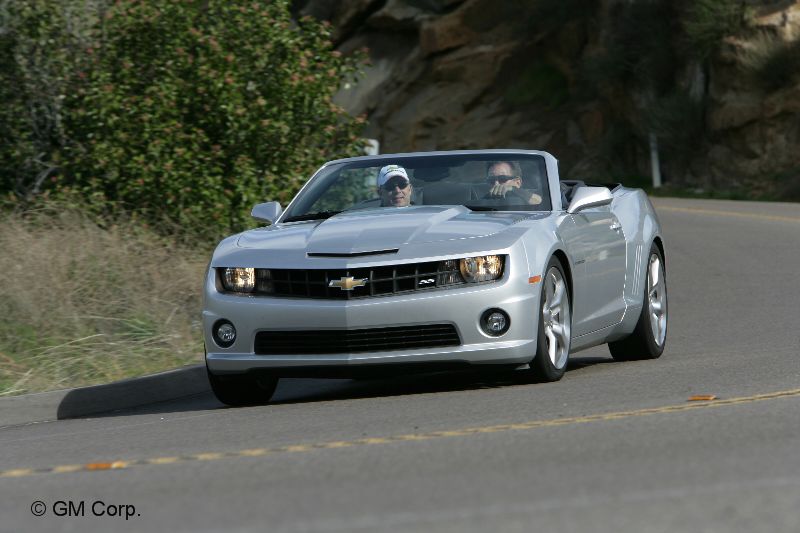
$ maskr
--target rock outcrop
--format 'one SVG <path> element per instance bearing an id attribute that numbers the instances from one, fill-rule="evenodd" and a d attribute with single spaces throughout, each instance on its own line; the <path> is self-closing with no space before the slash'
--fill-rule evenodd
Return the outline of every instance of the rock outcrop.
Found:
<path id="1" fill-rule="evenodd" d="M 796 46 L 800 38 L 800 2 L 784 2 L 772 10 L 766 10 L 752 20 L 754 30 L 749 37 L 727 37 L 713 63 L 709 84 L 709 96 L 707 119 L 709 144 L 708 157 L 695 162 L 696 167 L 704 168 L 713 185 L 724 186 L 732 181 L 754 189 L 757 193 L 766 192 L 788 199 L 800 200 L 800 77 L 788 86 L 776 88 L 764 87 L 764 81 L 748 72 L 748 57 L 772 39 L 773 46 Z M 765 183 L 764 176 L 777 178 Z M 774 191 L 761 191 L 765 187 L 773 187 Z"/>
<path id="2" fill-rule="evenodd" d="M 371 62 L 359 82 L 342 90 L 338 101 L 354 114 L 367 114 L 369 124 L 365 135 L 379 139 L 383 152 L 470 148 L 516 147 L 549 150 L 560 158 L 565 173 L 580 176 L 619 172 L 648 174 L 647 132 L 622 125 L 639 124 L 649 96 L 626 86 L 595 87 L 581 79 L 584 61 L 603 48 L 604 36 L 611 30 L 611 11 L 621 0 L 597 0 L 593 17 L 566 16 L 560 24 L 543 27 L 536 19 L 535 2 L 498 2 L 494 0 L 310 0 L 297 4 L 300 12 L 333 22 L 335 44 L 343 53 L 368 46 Z M 748 52 L 766 36 L 783 45 L 800 40 L 800 1 L 756 2 L 746 34 L 726 37 L 709 61 L 688 66 L 683 84 L 691 97 L 704 103 L 702 147 L 684 161 L 663 163 L 667 181 L 695 187 L 761 187 L 760 193 L 800 198 L 800 77 L 787 87 L 767 88 L 747 70 Z"/>

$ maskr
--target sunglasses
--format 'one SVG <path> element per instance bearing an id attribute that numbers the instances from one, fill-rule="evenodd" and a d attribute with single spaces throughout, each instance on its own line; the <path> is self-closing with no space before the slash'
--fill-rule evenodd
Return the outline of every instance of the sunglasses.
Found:
<path id="1" fill-rule="evenodd" d="M 404 179 L 400 177 L 395 178 L 390 179 L 382 185 L 382 189 L 386 191 L 392 191 L 396 188 L 404 189 L 408 187 L 410 183 L 409 180 Z"/>
<path id="2" fill-rule="evenodd" d="M 514 179 L 516 179 L 516 176 L 502 175 L 496 175 L 492 176 L 487 176 L 486 181 L 489 184 L 493 184 L 497 182 L 502 184 Z"/>

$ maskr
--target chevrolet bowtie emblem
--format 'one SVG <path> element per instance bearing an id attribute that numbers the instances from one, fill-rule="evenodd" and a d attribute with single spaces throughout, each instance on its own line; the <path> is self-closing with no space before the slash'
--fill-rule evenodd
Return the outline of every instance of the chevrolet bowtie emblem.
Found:
<path id="1" fill-rule="evenodd" d="M 337 287 L 343 290 L 350 291 L 357 287 L 365 286 L 369 278 L 361 279 L 356 279 L 352 277 L 343 277 L 338 280 L 330 280 L 328 287 Z"/>

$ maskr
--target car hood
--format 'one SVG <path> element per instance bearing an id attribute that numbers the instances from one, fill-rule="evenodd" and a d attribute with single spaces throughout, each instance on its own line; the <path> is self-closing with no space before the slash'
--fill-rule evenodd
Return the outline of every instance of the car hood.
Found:
<path id="1" fill-rule="evenodd" d="M 254 248 L 277 251 L 292 251 L 301 250 L 313 254 L 349 255 L 400 249 L 404 245 L 483 237 L 496 234 L 507 229 L 521 220 L 543 216 L 543 213 L 529 213 L 473 212 L 462 206 L 445 207 L 429 206 L 413 206 L 405 208 L 396 208 L 387 213 L 387 208 L 369 209 L 343 213 L 322 221 L 307 222 L 287 225 L 282 224 L 243 233 L 236 244 L 240 248 Z"/>

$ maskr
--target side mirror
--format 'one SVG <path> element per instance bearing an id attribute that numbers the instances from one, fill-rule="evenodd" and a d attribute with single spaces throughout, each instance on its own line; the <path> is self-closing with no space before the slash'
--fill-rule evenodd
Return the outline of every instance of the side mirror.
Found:
<path id="1" fill-rule="evenodd" d="M 273 223 L 281 214 L 283 210 L 279 202 L 273 201 L 271 202 L 261 203 L 254 206 L 251 212 L 251 216 L 257 220 L 268 223 Z"/>
<path id="2" fill-rule="evenodd" d="M 601 206 L 608 205 L 612 202 L 613 196 L 607 187 L 597 187 L 583 186 L 576 189 L 566 213 L 574 214 L 584 209 Z"/>

